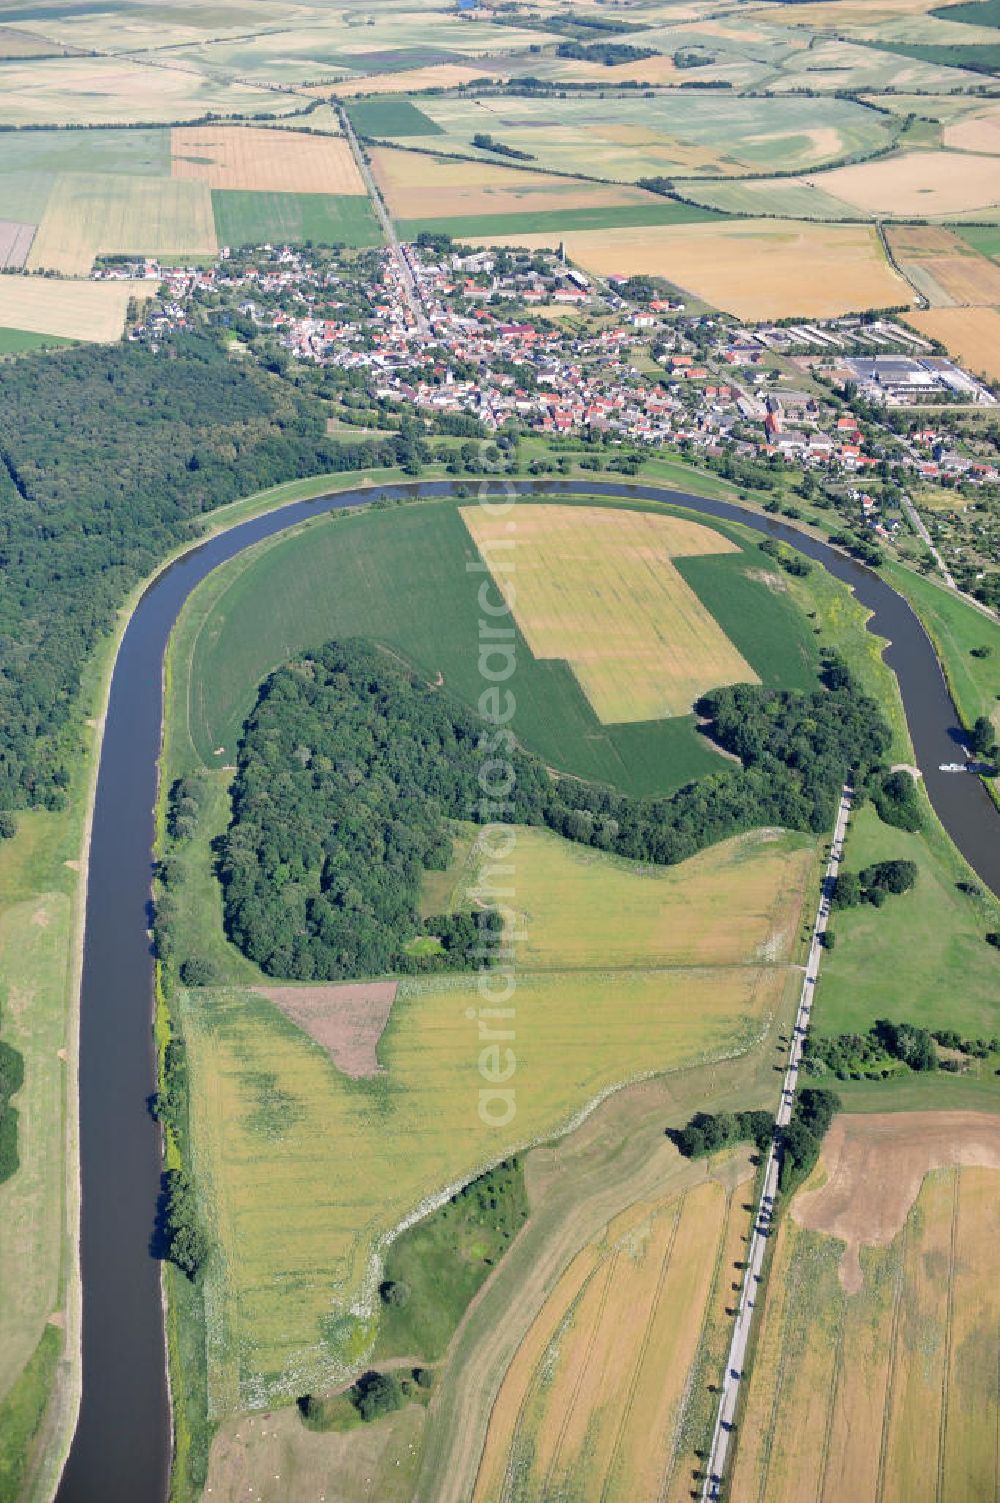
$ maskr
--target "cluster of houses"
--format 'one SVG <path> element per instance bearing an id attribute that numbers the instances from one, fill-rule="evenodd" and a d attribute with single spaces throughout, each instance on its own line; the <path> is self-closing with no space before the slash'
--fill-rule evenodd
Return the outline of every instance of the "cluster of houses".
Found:
<path id="1" fill-rule="evenodd" d="M 681 303 L 653 289 L 637 300 L 626 277 L 593 280 L 555 252 L 464 251 L 438 243 L 353 257 L 274 246 L 232 256 L 225 249 L 213 266 L 172 268 L 148 262 L 107 266 L 104 275 L 141 274 L 161 286 L 131 337 L 153 341 L 167 328 L 185 328 L 207 294 L 279 341 L 293 357 L 363 374 L 372 400 L 402 402 L 430 412 L 472 414 L 492 433 L 514 418 L 522 427 L 558 437 L 589 429 L 629 441 L 747 457 L 776 456 L 803 467 L 861 475 L 882 460 L 868 450 L 856 417 L 833 406 L 809 377 L 819 368 L 890 405 L 933 388 L 996 405 L 989 391 L 950 362 L 933 356 L 921 337 L 888 320 L 864 324 L 856 318 L 787 326 L 743 326 L 728 318 L 686 317 Z M 906 463 L 920 478 L 998 479 L 996 468 L 955 454 L 929 427 L 907 444 Z M 876 528 L 875 508 L 861 502 L 862 515 Z M 802 370 L 802 391 L 791 385 L 795 368 Z"/>

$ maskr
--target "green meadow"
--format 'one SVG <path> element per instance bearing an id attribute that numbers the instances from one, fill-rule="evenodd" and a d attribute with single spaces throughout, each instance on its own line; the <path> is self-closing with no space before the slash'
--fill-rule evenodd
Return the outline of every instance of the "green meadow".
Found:
<path id="1" fill-rule="evenodd" d="M 211 192 L 217 239 L 221 245 L 239 246 L 266 242 L 297 243 L 309 241 L 358 247 L 379 245 L 382 237 L 369 198 L 358 195 L 337 195 L 216 189 Z"/>
<path id="2" fill-rule="evenodd" d="M 557 238 L 564 231 L 635 226 L 682 224 L 727 218 L 724 214 L 715 210 L 664 199 L 659 202 L 571 209 L 551 209 L 512 214 L 475 215 L 452 217 L 431 217 L 398 221 L 397 226 L 401 239 L 413 240 L 421 233 L 448 233 L 457 241 L 479 237 L 540 233 L 551 231 Z"/>
<path id="3" fill-rule="evenodd" d="M 384 99 L 361 100 L 350 105 L 347 112 L 356 131 L 361 135 L 377 137 L 390 136 L 397 137 L 443 135 L 441 127 L 408 99 L 389 97 Z"/>
<path id="4" fill-rule="evenodd" d="M 185 634 L 191 667 L 190 727 L 195 748 L 206 766 L 231 761 L 260 680 L 288 657 L 337 636 L 367 635 L 392 647 L 432 682 L 440 674 L 445 691 L 474 707 L 483 686 L 478 660 L 480 572 L 468 571 L 479 559 L 454 502 L 320 519 L 290 537 L 273 541 L 221 569 L 200 589 Z M 518 631 L 515 646 L 517 711 L 512 725 L 519 738 L 552 765 L 573 774 L 612 783 L 635 793 L 667 792 L 721 767 L 720 760 L 697 731 L 693 716 L 627 725 L 601 725 L 569 667 L 563 661 L 535 659 Z M 804 688 L 814 682 L 815 649 L 812 628 L 788 592 L 777 592 L 747 575 L 767 561 L 752 542 L 742 553 L 680 560 L 678 566 L 764 682 Z"/>

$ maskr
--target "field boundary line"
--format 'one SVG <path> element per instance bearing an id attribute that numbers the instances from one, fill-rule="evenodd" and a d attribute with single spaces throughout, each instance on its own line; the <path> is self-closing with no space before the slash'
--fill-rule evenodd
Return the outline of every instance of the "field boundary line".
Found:
<path id="1" fill-rule="evenodd" d="M 818 1503 L 825 1497 L 833 1428 L 837 1403 L 843 1371 L 846 1322 L 846 1300 L 842 1299 L 831 1385 L 821 1453 L 817 1492 Z"/>
<path id="2" fill-rule="evenodd" d="M 887 1374 L 876 1482 L 875 1503 L 883 1503 L 886 1480 L 886 1472 L 895 1385 L 896 1359 L 901 1321 L 902 1297 L 905 1278 L 906 1256 L 909 1238 L 909 1219 L 904 1226 L 900 1244 L 900 1254 L 894 1300 L 887 1369 Z"/>
<path id="3" fill-rule="evenodd" d="M 599 1304 L 587 1344 L 585 1361 L 581 1364 L 578 1376 L 566 1408 L 543 1485 L 541 1496 L 545 1497 L 549 1495 L 550 1482 L 560 1459 L 560 1454 L 582 1385 L 591 1361 L 598 1334 L 606 1309 L 611 1287 L 620 1257 L 620 1248 L 614 1247 L 607 1260 L 607 1271 Z"/>
<path id="4" fill-rule="evenodd" d="M 733 1217 L 733 1207 L 742 1186 L 738 1185 L 729 1190 L 698 1341 L 698 1350 L 681 1400 L 674 1440 L 670 1455 L 665 1464 L 656 1503 L 665 1503 L 674 1476 L 681 1447 L 682 1434 L 690 1405 L 695 1380 L 707 1376 L 709 1369 L 707 1362 L 703 1373 L 699 1359 L 704 1349 L 715 1301 L 721 1294 L 727 1239 Z"/>
<path id="5" fill-rule="evenodd" d="M 954 1307 L 956 1253 L 958 1236 L 961 1168 L 956 1166 L 954 1170 L 945 1327 L 944 1358 L 941 1385 L 941 1404 L 939 1425 L 936 1488 L 936 1503 L 944 1503 L 945 1467 L 945 1454 L 949 1408 L 950 1373 L 951 1366 Z"/>
<path id="6" fill-rule="evenodd" d="M 631 1415 L 632 1406 L 650 1343 L 652 1326 L 656 1318 L 669 1271 L 680 1225 L 689 1192 L 685 1191 L 680 1198 L 675 1211 L 669 1242 L 664 1253 L 654 1295 L 637 1357 L 633 1364 L 623 1407 L 605 1474 L 600 1497 L 600 1503 L 607 1503 L 612 1480 L 612 1474 L 620 1455 L 625 1428 Z"/>

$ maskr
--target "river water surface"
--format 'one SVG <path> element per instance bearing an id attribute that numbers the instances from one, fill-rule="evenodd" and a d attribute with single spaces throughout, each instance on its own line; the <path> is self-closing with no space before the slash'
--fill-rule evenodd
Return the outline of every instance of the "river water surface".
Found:
<path id="1" fill-rule="evenodd" d="M 144 593 L 127 627 L 114 669 L 99 771 L 90 858 L 81 1006 L 80 1064 L 81 1254 L 83 1289 L 83 1394 L 78 1426 L 58 1495 L 59 1503 L 164 1503 L 168 1485 L 170 1437 L 159 1263 L 151 1250 L 160 1180 L 160 1135 L 147 1107 L 156 1082 L 151 1028 L 153 973 L 148 931 L 154 809 L 162 711 L 162 662 L 170 630 L 191 590 L 213 570 L 249 546 L 321 513 L 369 503 L 380 493 L 369 488 L 287 506 L 219 534 L 170 565 Z M 898 678 L 917 759 L 933 805 L 952 838 L 985 883 L 1000 895 L 1000 815 L 976 776 L 939 773 L 939 764 L 962 760 L 959 723 L 930 641 L 908 604 L 875 573 L 789 526 L 730 504 L 645 485 L 543 481 L 514 483 L 518 494 L 584 494 L 678 504 L 709 517 L 735 521 L 789 543 L 847 583 L 873 614 L 871 629 L 892 641 L 885 657 Z M 446 481 L 386 488 L 384 494 L 449 495 L 455 488 Z"/>

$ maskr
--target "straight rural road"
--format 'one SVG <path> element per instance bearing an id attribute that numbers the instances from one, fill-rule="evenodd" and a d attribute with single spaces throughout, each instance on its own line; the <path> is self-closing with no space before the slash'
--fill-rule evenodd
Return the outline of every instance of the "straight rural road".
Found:
<path id="1" fill-rule="evenodd" d="M 833 888 L 841 860 L 853 794 L 850 784 L 843 788 L 832 837 L 830 855 L 822 885 L 778 1109 L 775 1118 L 776 1137 L 768 1154 L 759 1203 L 756 1209 L 735 1322 L 726 1367 L 702 1493 L 703 1503 L 720 1499 L 743 1376 L 743 1370 L 768 1238 L 771 1231 L 780 1166 L 776 1139 L 791 1117 L 804 1043 L 808 1029 L 822 955 L 823 941 L 830 913 Z"/>
<path id="2" fill-rule="evenodd" d="M 412 268 L 397 235 L 394 224 L 371 172 L 370 167 L 346 109 L 339 109 L 339 114 L 343 130 L 382 228 L 386 241 L 396 265 L 401 291 L 412 313 L 421 334 L 429 336 L 430 326 Z"/>
<path id="3" fill-rule="evenodd" d="M 954 590 L 958 589 L 956 582 L 947 567 L 916 507 L 909 496 L 904 494 L 902 498 L 902 507 L 917 533 L 934 558 L 948 587 Z"/>

